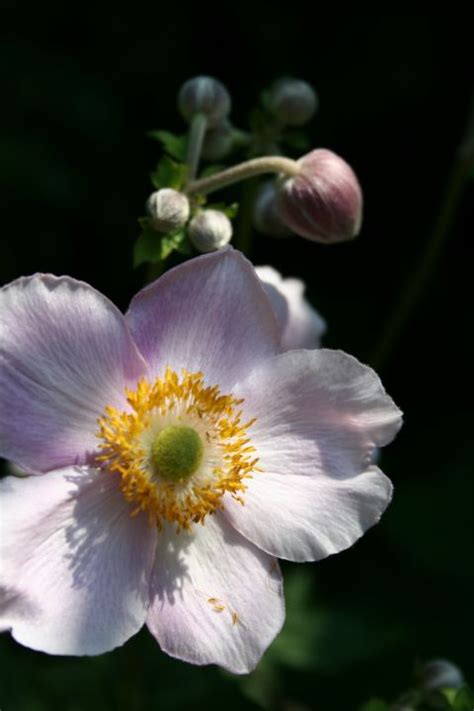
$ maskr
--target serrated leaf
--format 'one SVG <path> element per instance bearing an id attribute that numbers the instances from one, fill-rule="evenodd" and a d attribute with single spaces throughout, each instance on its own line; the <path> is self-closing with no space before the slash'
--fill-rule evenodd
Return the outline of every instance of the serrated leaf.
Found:
<path id="1" fill-rule="evenodd" d="M 161 261 L 160 252 L 160 245 L 161 235 L 155 231 L 147 224 L 146 225 L 142 225 L 143 229 L 134 246 L 133 259 L 134 268 L 146 263 L 157 263 Z"/>
<path id="2" fill-rule="evenodd" d="M 174 232 L 173 232 L 162 235 L 161 240 L 161 253 L 160 251 L 161 260 L 165 260 L 172 252 L 176 250 L 182 253 L 183 246 L 186 239 L 186 234 L 185 230 L 179 230 Z"/>
<path id="3" fill-rule="evenodd" d="M 191 246 L 187 237 L 186 231 L 182 229 L 163 234 L 154 230 L 147 218 L 140 218 L 139 222 L 142 226 L 142 232 L 138 238 L 134 248 L 134 266 L 137 267 L 145 263 L 157 264 L 166 260 L 171 253 L 176 250 L 185 256 L 191 254 Z"/>
<path id="4" fill-rule="evenodd" d="M 168 155 L 180 162 L 184 162 L 186 157 L 187 143 L 187 136 L 183 135 L 179 136 L 167 131 L 161 130 L 157 130 L 155 131 L 150 131 L 147 135 L 151 138 L 160 142 Z"/>
<path id="5" fill-rule="evenodd" d="M 186 180 L 187 172 L 187 166 L 182 163 L 178 163 L 168 156 L 165 155 L 159 162 L 156 169 L 151 175 L 151 180 L 155 188 L 158 189 L 167 187 L 179 190 L 183 187 Z"/>

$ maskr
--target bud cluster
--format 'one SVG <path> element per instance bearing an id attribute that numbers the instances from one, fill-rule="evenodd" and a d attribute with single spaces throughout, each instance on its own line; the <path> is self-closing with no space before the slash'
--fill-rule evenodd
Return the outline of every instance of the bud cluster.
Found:
<path id="1" fill-rule="evenodd" d="M 233 234 L 232 224 L 224 210 L 205 209 L 206 195 L 215 190 L 251 177 L 270 172 L 276 174 L 275 179 L 263 182 L 254 194 L 253 223 L 258 231 L 270 236 L 285 237 L 295 234 L 312 241 L 328 244 L 350 240 L 357 235 L 361 227 L 363 199 L 359 181 L 347 162 L 330 150 L 322 148 L 312 150 L 296 160 L 281 155 L 279 145 L 289 141 L 293 133 L 301 143 L 300 128 L 312 120 L 320 104 L 316 92 L 308 82 L 294 78 L 283 78 L 273 83 L 263 95 L 261 112 L 250 133 L 235 128 L 230 121 L 231 97 L 226 87 L 216 78 L 209 76 L 197 76 L 185 82 L 179 91 L 178 108 L 185 121 L 189 124 L 187 139 L 164 132 L 156 132 L 166 136 L 165 148 L 173 158 L 183 156 L 178 180 L 158 182 L 158 190 L 151 195 L 147 203 L 149 223 L 153 230 L 164 234 L 183 230 L 184 237 L 200 252 L 207 252 L 221 248 L 229 243 Z M 205 177 L 199 177 L 199 160 L 219 161 L 237 150 L 247 150 L 249 160 Z M 269 155 L 269 149 L 276 151 L 278 155 Z"/>

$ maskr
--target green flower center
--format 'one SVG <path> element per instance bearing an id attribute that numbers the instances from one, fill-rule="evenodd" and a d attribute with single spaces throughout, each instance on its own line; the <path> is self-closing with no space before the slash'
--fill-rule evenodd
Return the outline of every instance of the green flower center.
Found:
<path id="1" fill-rule="evenodd" d="M 201 463 L 203 455 L 203 443 L 198 433 L 193 428 L 186 426 L 177 426 L 173 425 L 166 427 L 157 434 L 152 446 L 152 460 L 156 474 L 161 478 L 175 482 L 181 479 L 186 479 L 196 472 Z"/>

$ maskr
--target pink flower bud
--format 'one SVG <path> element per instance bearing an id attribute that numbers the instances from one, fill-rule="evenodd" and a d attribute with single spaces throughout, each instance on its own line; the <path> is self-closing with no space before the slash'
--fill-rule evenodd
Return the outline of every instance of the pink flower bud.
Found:
<path id="1" fill-rule="evenodd" d="M 352 239 L 357 235 L 361 227 L 363 198 L 361 188 L 355 173 L 345 161 L 334 153 L 325 149 L 316 149 L 297 161 L 301 169 L 300 174 L 288 179 L 282 184 L 278 197 L 278 208 L 280 217 L 296 234 L 311 240 L 326 243 L 334 243 Z"/>

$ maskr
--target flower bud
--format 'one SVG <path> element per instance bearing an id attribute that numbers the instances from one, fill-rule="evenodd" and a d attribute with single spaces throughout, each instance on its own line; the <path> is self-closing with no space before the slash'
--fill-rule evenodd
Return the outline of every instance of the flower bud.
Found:
<path id="1" fill-rule="evenodd" d="M 229 115 L 231 104 L 231 98 L 225 86 L 215 78 L 207 76 L 199 76 L 186 81 L 181 87 L 178 98 L 178 105 L 181 113 L 187 122 L 190 122 L 196 114 L 203 114 L 207 119 L 209 127 L 215 126 Z"/>
<path id="2" fill-rule="evenodd" d="M 274 237 L 283 237 L 288 236 L 292 233 L 280 217 L 278 212 L 276 198 L 276 187 L 274 181 L 268 181 L 262 185 L 257 195 L 254 207 L 253 218 L 253 223 L 256 229 L 263 234 Z"/>
<path id="3" fill-rule="evenodd" d="M 334 243 L 352 239 L 359 233 L 362 220 L 362 191 L 355 173 L 345 161 L 334 153 L 325 149 L 316 149 L 297 161 L 302 171 L 297 175 L 284 181 L 280 188 L 278 196 L 278 211 L 281 218 L 296 234 L 311 240 L 326 243 Z"/>
<path id="4" fill-rule="evenodd" d="M 152 193 L 147 202 L 147 210 L 150 216 L 150 220 L 154 229 L 160 232 L 168 232 L 176 230 L 184 226 L 189 218 L 190 210 L 189 202 L 187 197 L 181 193 L 171 188 L 164 188 Z"/>
<path id="5" fill-rule="evenodd" d="M 189 225 L 189 238 L 196 248 L 201 252 L 210 252 L 225 246 L 230 242 L 232 235 L 232 224 L 226 215 L 218 210 L 208 209 L 197 213 L 192 219 Z"/>
<path id="6" fill-rule="evenodd" d="M 460 688 L 464 683 L 464 678 L 460 669 L 454 664 L 448 660 L 444 659 L 434 659 L 423 665 L 418 674 L 420 686 L 427 691 L 435 691 L 447 688 Z"/>
<path id="7" fill-rule="evenodd" d="M 295 126 L 299 126 L 303 125 L 309 121 L 317 110 L 318 104 L 318 97 L 311 85 L 304 81 L 290 78 L 277 80 L 270 91 L 268 102 L 270 110 L 279 121 L 284 125 Z"/>
<path id="8" fill-rule="evenodd" d="M 231 125 L 228 121 L 224 121 L 207 131 L 204 138 L 201 154 L 204 160 L 215 161 L 220 160 L 228 155 L 232 148 L 234 140 L 233 135 L 233 130 Z"/>

